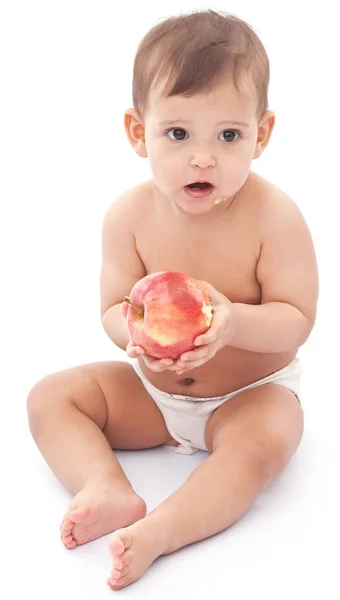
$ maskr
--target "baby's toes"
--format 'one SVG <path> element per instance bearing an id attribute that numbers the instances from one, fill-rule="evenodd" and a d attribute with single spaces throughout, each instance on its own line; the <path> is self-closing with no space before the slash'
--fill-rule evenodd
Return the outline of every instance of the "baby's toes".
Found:
<path id="1" fill-rule="evenodd" d="M 122 559 L 123 554 L 126 549 L 130 547 L 132 542 L 132 538 L 131 533 L 128 532 L 126 527 L 126 529 L 121 529 L 114 532 L 111 536 L 109 542 L 109 547 L 111 554 L 116 555 L 116 559 Z"/>
<path id="2" fill-rule="evenodd" d="M 112 583 L 119 583 L 122 578 L 129 574 L 130 570 L 130 565 L 127 566 L 120 570 L 116 569 L 112 569 L 111 575 L 110 578 L 109 578 Z"/>
<path id="3" fill-rule="evenodd" d="M 65 531 L 60 533 L 60 538 L 62 542 L 67 548 L 71 549 L 75 547 L 76 545 L 76 543 L 73 537 L 72 532 L 73 531 Z"/>
<path id="4" fill-rule="evenodd" d="M 73 529 L 74 525 L 74 523 L 70 520 L 69 513 L 67 513 L 64 518 L 61 524 L 60 529 L 61 534 L 64 534 L 71 531 Z"/>
<path id="5" fill-rule="evenodd" d="M 119 571 L 130 564 L 132 560 L 132 553 L 129 549 L 115 559 L 113 564 L 113 568 Z"/>
<path id="6" fill-rule="evenodd" d="M 71 542 L 73 541 L 73 537 L 70 533 L 69 535 L 65 535 L 61 536 L 61 538 L 64 544 L 66 545 Z"/>
<path id="7" fill-rule="evenodd" d="M 68 549 L 72 549 L 77 545 L 75 541 L 71 532 L 70 532 L 59 535 L 62 542 Z"/>
<path id="8" fill-rule="evenodd" d="M 60 527 L 60 538 L 63 543 L 67 548 L 71 549 L 75 547 L 76 543 L 73 537 L 72 532 L 74 525 L 74 523 L 70 520 L 68 515 L 66 515 Z"/>
<path id="9" fill-rule="evenodd" d="M 123 576 L 116 580 L 112 579 L 112 576 L 108 579 L 107 584 L 113 589 L 119 589 L 124 587 L 132 583 L 132 577 L 129 571 L 125 576 Z"/>

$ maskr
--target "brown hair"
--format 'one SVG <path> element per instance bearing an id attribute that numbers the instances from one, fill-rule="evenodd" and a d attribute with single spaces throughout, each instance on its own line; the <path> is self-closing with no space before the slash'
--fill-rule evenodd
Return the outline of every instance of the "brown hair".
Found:
<path id="1" fill-rule="evenodd" d="M 241 72 L 249 72 L 256 87 L 258 98 L 258 109 L 261 115 L 268 107 L 269 63 L 265 49 L 254 30 L 244 21 L 232 15 L 208 10 L 168 18 L 155 26 L 148 32 L 139 44 L 134 61 L 132 98 L 134 105 L 142 115 L 146 108 L 149 90 L 152 84 L 166 77 L 167 81 L 165 92 L 168 96 L 180 95 L 189 96 L 199 92 L 209 92 L 225 78 L 231 76 L 238 91 Z"/>

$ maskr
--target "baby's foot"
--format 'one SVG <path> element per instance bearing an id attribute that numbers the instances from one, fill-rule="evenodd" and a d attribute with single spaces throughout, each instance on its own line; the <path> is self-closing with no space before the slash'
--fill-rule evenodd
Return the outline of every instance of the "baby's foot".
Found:
<path id="1" fill-rule="evenodd" d="M 125 527 L 144 517 L 146 513 L 146 505 L 143 499 L 132 490 L 123 490 L 117 487 L 114 483 L 103 478 L 102 480 L 96 480 L 87 484 L 73 499 L 61 525 L 60 532 L 61 539 L 67 548 L 72 549 L 76 546 L 84 544 L 114 531 L 118 528 Z"/>
<path id="2" fill-rule="evenodd" d="M 110 537 L 109 546 L 111 554 L 113 555 L 113 566 L 110 577 L 107 581 L 108 586 L 114 590 L 122 589 L 134 582 L 143 574 L 156 558 L 166 552 L 166 547 L 165 536 L 161 527 L 157 527 L 150 525 L 151 521 L 148 516 L 130 526 L 116 531 Z"/>

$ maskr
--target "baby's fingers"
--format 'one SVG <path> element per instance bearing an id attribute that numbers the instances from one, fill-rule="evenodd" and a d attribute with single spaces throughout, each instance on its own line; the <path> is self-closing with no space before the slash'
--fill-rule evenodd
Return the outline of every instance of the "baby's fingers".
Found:
<path id="1" fill-rule="evenodd" d="M 135 346 L 130 340 L 126 348 L 127 355 L 131 358 L 137 358 L 142 355 L 146 353 L 145 352 L 143 348 L 139 346 Z"/>
<path id="2" fill-rule="evenodd" d="M 161 372 L 167 369 L 174 362 L 171 358 L 159 359 L 155 358 L 145 353 L 145 351 L 142 347 L 134 345 L 130 340 L 126 348 L 127 355 L 131 358 L 134 359 L 141 357 L 149 369 L 155 372 Z"/>
<path id="3" fill-rule="evenodd" d="M 225 316 L 221 311 L 217 311 L 214 315 L 213 320 L 211 326 L 207 331 L 207 332 L 195 338 L 194 342 L 195 346 L 201 346 L 211 344 L 221 336 L 222 336 L 225 330 L 226 324 Z"/>
<path id="4" fill-rule="evenodd" d="M 145 353 L 142 357 L 147 367 L 154 372 L 161 372 L 167 369 L 173 362 L 173 360 L 169 358 L 159 359 L 150 356 L 146 354 Z"/>
<path id="5" fill-rule="evenodd" d="M 214 354 L 206 356 L 205 357 L 199 360 L 182 362 L 178 360 L 176 374 L 180 375 L 188 371 L 190 371 L 204 364 L 214 356 Z"/>

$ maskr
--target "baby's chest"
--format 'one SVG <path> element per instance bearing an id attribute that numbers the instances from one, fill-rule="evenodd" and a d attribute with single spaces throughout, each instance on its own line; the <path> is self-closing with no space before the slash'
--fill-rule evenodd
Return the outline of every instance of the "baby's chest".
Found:
<path id="1" fill-rule="evenodd" d="M 261 290 L 256 277 L 256 268 L 259 252 L 256 243 L 251 235 L 247 237 L 233 233 L 228 235 L 208 236 L 200 236 L 188 235 L 179 237 L 170 231 L 162 231 L 162 235 L 158 235 L 146 237 L 142 236 L 137 240 L 138 251 L 145 266 L 147 274 L 165 270 L 179 271 L 189 274 L 197 279 L 207 281 L 229 298 L 232 302 L 242 302 L 258 304 L 261 300 Z"/>

